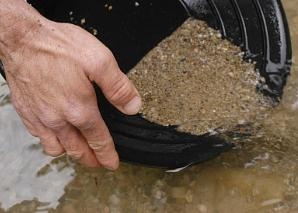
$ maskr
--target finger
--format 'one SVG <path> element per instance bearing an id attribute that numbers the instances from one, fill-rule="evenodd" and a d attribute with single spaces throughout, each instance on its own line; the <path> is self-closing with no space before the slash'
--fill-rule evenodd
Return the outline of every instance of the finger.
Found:
<path id="1" fill-rule="evenodd" d="M 97 159 L 101 165 L 110 170 L 116 170 L 119 165 L 119 158 L 114 145 L 113 140 L 106 125 L 103 120 L 98 110 L 98 106 L 94 103 L 93 109 L 89 104 L 88 110 L 77 114 L 81 117 L 74 119 L 69 119 L 72 125 L 78 128 L 82 134 L 86 139 L 88 143 L 90 148 L 94 151 Z"/>
<path id="2" fill-rule="evenodd" d="M 34 121 L 35 126 L 27 119 L 23 118 L 23 122 L 30 134 L 35 137 L 39 137 L 41 143 L 46 154 L 53 157 L 57 157 L 65 153 L 64 149 L 53 132 L 45 127 L 38 119 L 35 119 L 35 123 Z"/>
<path id="3" fill-rule="evenodd" d="M 50 156 L 55 157 L 62 155 L 62 154 L 66 152 L 58 140 L 56 136 L 51 130 L 47 128 L 42 124 L 40 120 L 32 115 L 31 119 L 30 120 L 23 117 L 23 122 L 32 136 L 39 137 L 39 138 L 42 145 L 45 153 Z"/>
<path id="4" fill-rule="evenodd" d="M 93 74 L 93 79 L 96 83 L 101 89 L 106 98 L 118 109 L 122 112 L 126 114 L 131 115 L 138 113 L 141 107 L 141 99 L 139 94 L 137 90 L 133 84 L 124 73 L 122 73 L 113 55 L 110 51 L 106 49 L 105 51 L 101 52 L 101 57 L 99 57 L 99 65 Z"/>
<path id="5" fill-rule="evenodd" d="M 70 124 L 67 124 L 60 129 L 55 129 L 54 131 L 65 150 L 67 154 L 68 155 L 74 159 L 79 161 L 82 164 L 89 167 L 100 167 L 100 165 L 96 158 L 94 153 L 89 147 L 85 139 L 80 133 L 77 129 Z"/>
<path id="6" fill-rule="evenodd" d="M 53 132 L 45 127 L 42 123 L 37 120 L 39 119 L 35 119 L 36 121 L 34 122 L 35 126 L 28 119 L 22 118 L 23 122 L 29 132 L 32 136 L 37 137 L 40 139 L 40 143 L 42 144 L 44 151 L 47 155 L 54 157 L 57 157 L 65 153 L 64 149 Z"/>
<path id="7" fill-rule="evenodd" d="M 42 123 L 31 111 L 29 107 L 25 107 L 19 104 L 18 102 L 14 101 L 14 104 L 17 111 L 23 122 L 23 123 L 31 135 L 35 137 L 39 137 L 42 145 L 44 149 L 45 153 L 53 157 L 55 157 L 59 156 L 65 152 L 64 148 L 62 146 L 59 142 L 54 133 L 49 129 L 45 127 Z"/>
<path id="8" fill-rule="evenodd" d="M 52 133 L 49 129 L 47 135 L 48 136 L 39 136 L 41 144 L 42 144 L 44 151 L 47 155 L 54 157 L 56 157 L 60 156 L 65 153 L 65 150 L 54 133 Z"/>

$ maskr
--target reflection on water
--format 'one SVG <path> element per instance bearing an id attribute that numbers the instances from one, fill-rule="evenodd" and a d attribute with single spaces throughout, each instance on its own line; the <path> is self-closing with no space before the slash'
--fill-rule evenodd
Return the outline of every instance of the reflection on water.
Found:
<path id="1" fill-rule="evenodd" d="M 2 106 L 0 112 L 0 158 L 0 201 L 3 209 L 13 212 L 32 212 L 36 210 L 46 210 L 58 212 L 202 212 L 298 212 L 298 70 L 298 65 L 294 63 L 293 69 L 281 104 L 264 123 L 264 127 L 256 137 L 248 139 L 231 151 L 211 161 L 187 169 L 179 173 L 165 173 L 162 169 L 147 168 L 125 164 L 121 164 L 120 170 L 113 172 L 101 170 L 94 171 L 75 166 L 75 174 L 72 166 L 67 163 L 64 158 L 56 160 L 50 163 L 51 158 L 42 156 L 36 140 L 28 136 L 12 109 L 10 105 Z M 297 0 L 284 0 L 285 6 L 289 20 L 292 33 L 294 55 L 298 55 L 298 25 Z M 0 97 L 1 102 L 6 98 Z"/>
<path id="2" fill-rule="evenodd" d="M 71 167 L 65 167 L 67 166 L 65 162 L 56 162 L 50 163 L 53 159 L 49 157 L 45 157 L 37 140 L 31 137 L 25 130 L 11 105 L 5 105 L 1 107 L 0 114 L 0 154 L 1 158 L 0 165 L 0 200 L 2 209 L 6 209 L 25 200 L 32 200 L 38 197 L 38 201 L 43 203 L 43 208 L 56 207 L 58 204 L 58 200 L 64 193 L 64 187 L 73 177 L 74 169 Z"/>

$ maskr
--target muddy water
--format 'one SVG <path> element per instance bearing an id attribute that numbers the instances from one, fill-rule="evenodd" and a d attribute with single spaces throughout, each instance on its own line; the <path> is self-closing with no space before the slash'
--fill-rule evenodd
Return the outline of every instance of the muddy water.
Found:
<path id="1" fill-rule="evenodd" d="M 166 173 L 162 170 L 124 164 L 115 173 L 101 170 L 97 171 L 91 171 L 74 164 L 64 157 L 54 160 L 41 154 L 38 141 L 27 134 L 10 104 L 0 105 L 0 194 L 1 212 L 84 212 L 204 212 L 298 212 L 298 68 L 295 58 L 298 54 L 298 0 L 284 0 L 285 7 L 289 20 L 293 39 L 294 61 L 293 69 L 281 105 L 274 110 L 270 119 L 266 120 L 264 127 L 260 134 L 256 137 L 244 142 L 240 146 L 216 159 L 187 169 L 177 174 Z M 7 102 L 5 95 L 8 91 L 5 86 L 1 86 L 0 103 Z"/>

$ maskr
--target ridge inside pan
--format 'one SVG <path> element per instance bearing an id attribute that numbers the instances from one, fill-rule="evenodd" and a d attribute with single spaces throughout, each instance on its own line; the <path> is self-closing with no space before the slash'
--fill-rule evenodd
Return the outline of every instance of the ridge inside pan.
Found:
<path id="1" fill-rule="evenodd" d="M 259 87 L 260 91 L 276 100 L 280 98 L 290 70 L 291 60 L 291 50 L 290 37 L 286 19 L 281 2 L 277 0 L 191 0 L 180 1 L 166 0 L 161 1 L 157 0 L 123 0 L 119 1 L 115 0 L 104 1 L 98 0 L 83 1 L 75 0 L 65 0 L 57 1 L 53 0 L 43 1 L 30 1 L 41 13 L 52 20 L 66 22 L 80 23 L 81 18 L 85 18 L 87 22 L 84 26 L 86 30 L 98 29 L 100 40 L 112 50 L 122 70 L 126 73 L 139 62 L 146 53 L 156 46 L 159 42 L 168 36 L 184 22 L 189 16 L 206 21 L 211 27 L 221 30 L 223 36 L 242 48 L 245 53 L 245 60 L 251 59 L 256 62 L 261 74 L 266 80 L 266 84 Z M 150 122 L 138 116 L 128 116 L 124 115 L 111 106 L 100 93 L 100 89 L 96 88 L 101 112 L 111 132 L 121 159 L 125 161 L 169 168 L 177 168 L 208 160 L 231 148 L 232 144 L 216 136 L 205 135 L 197 136 L 177 132 L 174 127 L 165 127 Z M 110 11 L 106 9 L 105 4 L 112 5 L 113 9 Z"/>

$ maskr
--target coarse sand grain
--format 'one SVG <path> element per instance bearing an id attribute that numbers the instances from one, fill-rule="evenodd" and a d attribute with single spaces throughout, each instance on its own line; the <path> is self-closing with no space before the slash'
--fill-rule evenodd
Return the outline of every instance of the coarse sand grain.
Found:
<path id="1" fill-rule="evenodd" d="M 228 41 L 221 38 L 221 34 L 217 31 L 211 28 L 205 23 L 201 21 L 192 19 L 188 19 L 185 23 L 180 26 L 172 35 L 165 39 L 153 49 L 128 73 L 128 77 L 133 81 L 142 96 L 143 102 L 142 113 L 145 118 L 153 122 L 163 125 L 178 125 L 177 130 L 198 135 L 216 131 L 230 131 L 238 125 L 243 125 L 254 122 L 257 118 L 269 108 L 267 101 L 261 94 L 256 91 L 256 86 L 263 80 L 256 71 L 254 64 L 243 61 L 243 54 L 239 48 Z"/>

